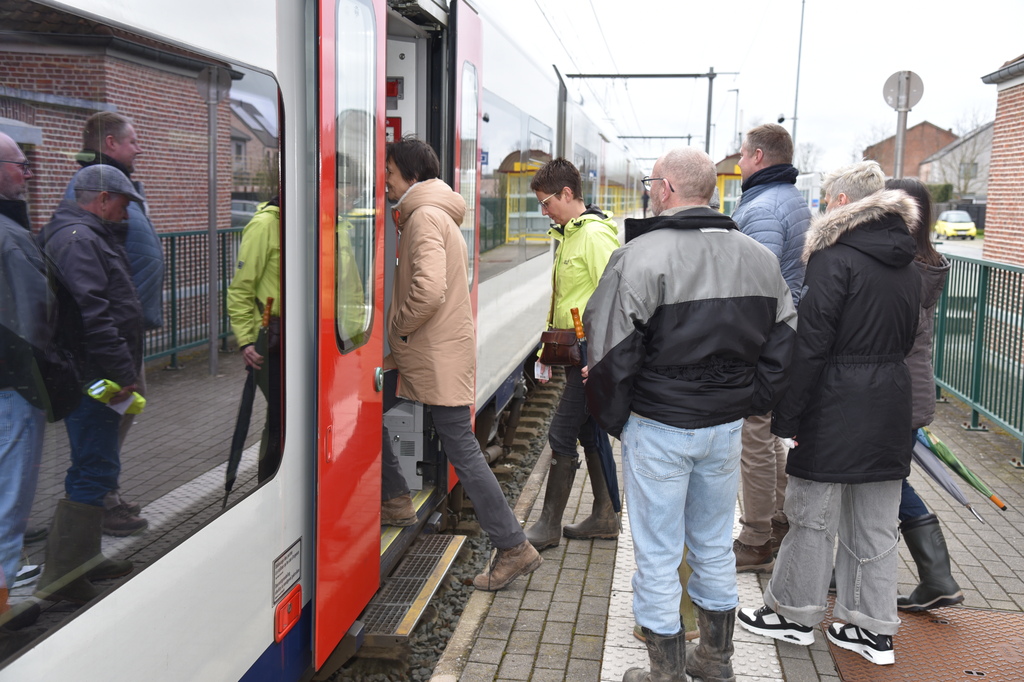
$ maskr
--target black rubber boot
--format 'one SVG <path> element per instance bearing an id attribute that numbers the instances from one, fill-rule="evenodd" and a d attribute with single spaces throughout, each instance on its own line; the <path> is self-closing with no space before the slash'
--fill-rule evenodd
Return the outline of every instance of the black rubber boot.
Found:
<path id="1" fill-rule="evenodd" d="M 538 551 L 559 545 L 562 534 L 561 520 L 575 478 L 576 472 L 580 465 L 578 456 L 552 453 L 541 516 L 536 523 L 525 531 L 527 539 Z"/>
<path id="2" fill-rule="evenodd" d="M 86 576 L 95 569 L 103 569 L 105 558 L 101 552 L 101 527 L 104 511 L 102 507 L 83 504 L 63 499 L 58 501 L 47 545 L 45 568 L 35 591 L 35 597 L 52 601 L 64 600 L 77 604 L 83 604 L 98 596 L 99 592 Z"/>
<path id="3" fill-rule="evenodd" d="M 563 532 L 566 538 L 575 539 L 602 538 L 612 539 L 619 536 L 619 519 L 614 509 L 608 490 L 598 451 L 585 451 L 588 472 L 594 497 L 594 501 L 591 513 L 586 519 L 578 524 L 571 524 L 564 527 Z"/>
<path id="4" fill-rule="evenodd" d="M 935 514 L 928 514 L 923 516 L 908 519 L 901 524 L 901 531 L 917 567 L 920 583 L 908 597 L 899 597 L 897 603 L 898 609 L 914 612 L 955 605 L 964 601 L 964 596 L 960 587 L 951 574 L 949 554 L 939 522 Z"/>
<path id="5" fill-rule="evenodd" d="M 681 631 L 674 635 L 666 636 L 655 633 L 646 628 L 642 628 L 648 652 L 651 665 L 650 671 L 639 668 L 633 668 L 627 671 L 623 678 L 623 682 L 686 682 L 685 672 L 686 662 L 685 631 Z"/>
<path id="6" fill-rule="evenodd" d="M 731 663 L 731 659 L 734 652 L 733 637 L 735 622 L 735 609 L 724 611 L 705 611 L 695 604 L 697 612 L 700 635 L 699 644 L 689 646 L 686 673 L 696 680 L 704 682 L 735 682 L 735 677 Z"/>

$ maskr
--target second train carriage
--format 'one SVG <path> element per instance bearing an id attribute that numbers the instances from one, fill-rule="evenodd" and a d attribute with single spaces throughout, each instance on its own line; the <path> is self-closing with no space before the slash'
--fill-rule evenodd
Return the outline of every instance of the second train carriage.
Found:
<path id="1" fill-rule="evenodd" d="M 168 415 L 155 394 L 140 433 L 157 433 L 161 423 L 178 436 L 140 443 L 129 440 L 122 457 L 158 481 L 145 501 L 151 531 L 104 549 L 145 566 L 82 609 L 50 609 L 48 634 L 0 665 L 0 679 L 288 680 L 326 674 L 354 653 L 370 634 L 367 605 L 419 535 L 444 530 L 457 510 L 449 496 L 456 481 L 430 433 L 428 416 L 394 398 L 394 379 L 379 370 L 386 350 L 382 328 L 397 240 L 383 190 L 384 141 L 412 132 L 440 151 L 444 179 L 467 198 L 466 235 L 478 322 L 477 433 L 484 445 L 496 441 L 503 414 L 521 397 L 523 370 L 537 344 L 550 296 L 551 242 L 529 181 L 538 166 L 563 154 L 583 170 L 587 199 L 622 216 L 638 206 L 637 169 L 569 94 L 555 71 L 530 62 L 524 40 L 505 35 L 466 1 L 309 0 L 298 2 L 72 0 L 67 2 L 0 0 L 3 40 L 0 44 L 0 125 L 15 132 L 37 175 L 29 199 L 36 228 L 44 223 L 73 172 L 81 124 L 92 112 L 112 109 L 133 118 L 144 149 L 138 172 L 174 273 L 165 284 L 165 313 L 174 328 L 149 332 L 146 352 L 153 359 L 201 342 L 207 292 L 228 280 L 239 210 L 281 192 L 283 457 L 275 475 L 257 482 L 251 455 L 243 462 L 243 480 L 226 510 L 221 511 L 223 449 L 207 446 L 204 428 L 221 435 L 234 410 L 213 419 L 201 390 Z M 420 524 L 408 529 L 379 529 L 381 426 L 387 419 L 419 506 Z M 204 280 L 210 234 L 219 246 L 221 283 Z"/>

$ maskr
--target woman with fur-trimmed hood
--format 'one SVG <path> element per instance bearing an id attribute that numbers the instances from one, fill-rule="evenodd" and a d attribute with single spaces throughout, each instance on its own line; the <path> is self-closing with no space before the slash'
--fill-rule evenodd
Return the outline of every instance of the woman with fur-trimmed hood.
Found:
<path id="1" fill-rule="evenodd" d="M 803 252 L 807 267 L 798 313 L 797 341 L 789 390 L 774 411 L 772 433 L 798 443 L 788 454 L 786 511 L 790 522 L 761 609 L 743 608 L 737 616 L 744 627 L 756 633 L 806 645 L 814 642 L 814 627 L 824 619 L 836 537 L 840 545 L 834 562 L 837 588 L 834 616 L 841 621 L 828 627 L 828 640 L 882 666 L 895 662 L 891 638 L 900 626 L 896 606 L 898 510 L 902 479 L 908 475 L 913 445 L 911 423 L 912 387 L 905 358 L 913 346 L 920 308 L 920 277 L 913 264 L 916 244 L 909 230 L 918 223 L 918 204 L 902 190 L 884 190 L 884 175 L 877 163 L 869 160 L 837 171 L 823 181 L 828 211 L 812 220 Z"/>
<path id="2" fill-rule="evenodd" d="M 858 482 L 902 479 L 909 473 L 912 443 L 910 430 L 912 390 L 904 359 L 913 346 L 920 292 L 919 276 L 912 264 L 917 248 L 907 226 L 917 226 L 918 206 L 910 196 L 899 190 L 881 190 L 853 202 L 845 192 L 832 192 L 827 213 L 817 215 L 808 231 L 804 251 L 807 273 L 803 294 L 812 298 L 799 306 L 798 340 L 791 387 L 777 408 L 773 431 L 784 437 L 797 437 L 799 446 L 789 453 L 787 471 L 803 478 L 822 481 Z M 849 457 L 850 444 L 856 444 L 856 458 Z"/>

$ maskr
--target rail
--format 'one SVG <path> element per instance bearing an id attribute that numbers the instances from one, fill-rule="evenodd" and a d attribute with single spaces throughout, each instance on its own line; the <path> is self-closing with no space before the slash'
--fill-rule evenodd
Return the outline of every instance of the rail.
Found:
<path id="1" fill-rule="evenodd" d="M 149 361 L 169 356 L 172 369 L 177 367 L 179 353 L 208 343 L 208 265 L 209 251 L 207 230 L 160 234 L 166 265 L 164 284 L 164 327 L 147 331 L 144 343 L 145 361 Z M 225 349 L 230 331 L 226 304 L 227 288 L 234 269 L 242 228 L 218 229 L 218 284 L 219 312 L 218 335 Z"/>
<path id="2" fill-rule="evenodd" d="M 952 265 L 945 288 L 937 305 L 934 353 L 934 363 L 937 391 L 945 390 L 969 406 L 972 412 L 968 429 L 983 429 L 978 420 L 983 416 L 1024 442 L 1024 302 L 1024 268 L 985 260 L 948 255 Z"/>

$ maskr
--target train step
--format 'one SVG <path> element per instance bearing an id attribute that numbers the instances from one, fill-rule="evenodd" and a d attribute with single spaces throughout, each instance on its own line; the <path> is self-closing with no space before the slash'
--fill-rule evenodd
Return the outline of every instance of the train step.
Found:
<path id="1" fill-rule="evenodd" d="M 463 535 L 427 535 L 416 541 L 393 573 L 387 578 L 375 597 L 370 602 L 361 618 L 365 627 L 364 646 L 387 647 L 402 643 L 409 637 L 456 558 L 466 539 Z"/>

